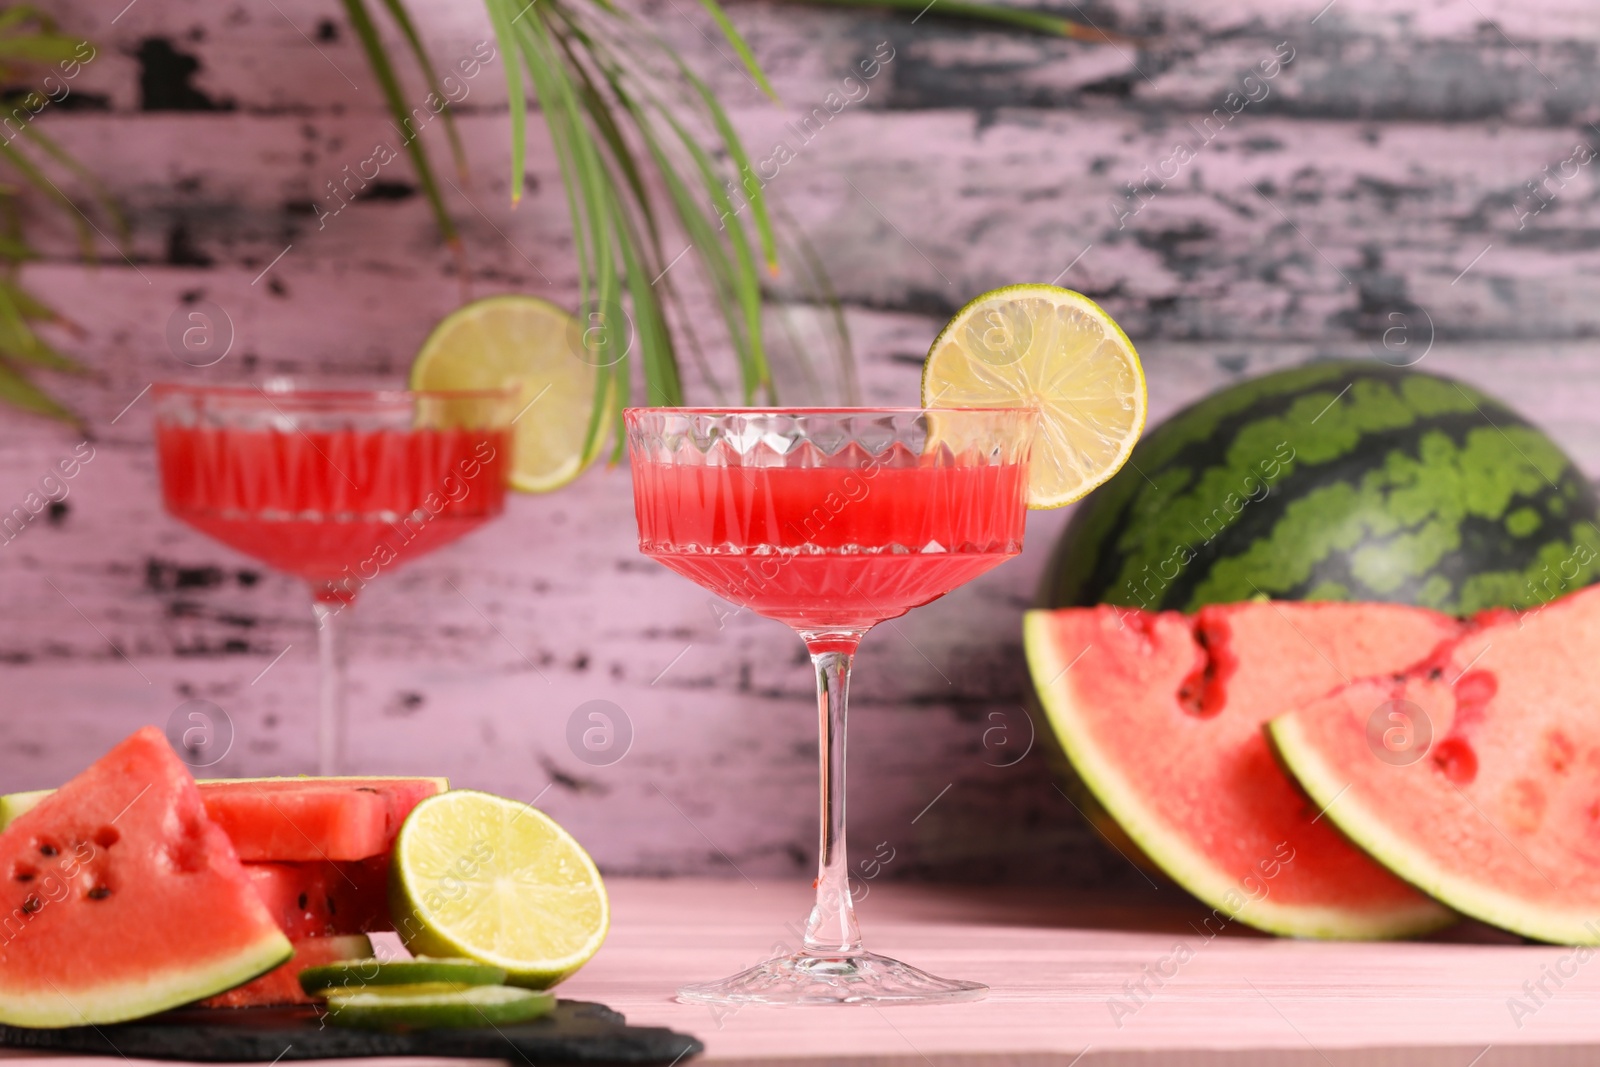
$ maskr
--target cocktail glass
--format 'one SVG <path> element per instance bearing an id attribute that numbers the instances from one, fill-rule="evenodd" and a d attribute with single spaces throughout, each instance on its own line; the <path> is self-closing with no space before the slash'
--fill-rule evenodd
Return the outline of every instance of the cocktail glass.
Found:
<path id="1" fill-rule="evenodd" d="M 345 728 L 343 661 L 337 618 L 377 574 L 461 537 L 503 512 L 514 398 L 512 391 L 457 392 L 359 391 L 300 388 L 278 380 L 259 386 L 155 385 L 156 429 L 164 504 L 169 513 L 224 544 L 309 584 L 317 623 L 320 666 L 319 774 L 336 774 L 342 769 Z"/>
<path id="2" fill-rule="evenodd" d="M 854 651 L 869 628 L 933 600 L 1021 552 L 1024 529 L 1028 464 L 1037 414 L 1032 409 L 742 409 L 642 408 L 624 413 L 642 552 L 732 603 L 788 624 L 803 638 L 816 671 L 819 709 L 820 839 L 816 897 L 801 948 L 719 981 L 682 987 L 679 998 L 700 1002 L 773 1003 L 929 1002 L 975 999 L 987 992 L 983 984 L 942 978 L 864 949 L 854 912 L 846 853 L 845 788 L 847 690 Z"/>

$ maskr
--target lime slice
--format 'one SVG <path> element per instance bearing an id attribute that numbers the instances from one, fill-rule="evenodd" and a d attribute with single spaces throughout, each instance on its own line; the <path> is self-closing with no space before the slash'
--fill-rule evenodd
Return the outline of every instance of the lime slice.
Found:
<path id="1" fill-rule="evenodd" d="M 1143 371 L 1134 348 L 1123 331 L 1097 304 L 1076 292 L 1048 285 L 1028 284 L 1005 287 L 983 294 L 962 308 L 937 336 L 924 365 L 921 400 L 925 407 L 1038 407 L 1042 417 L 1032 452 L 1028 492 L 1030 508 L 1054 508 L 1076 501 L 1111 477 L 1127 460 L 1145 424 L 1147 401 Z"/>
<path id="2" fill-rule="evenodd" d="M 440 991 L 436 988 L 399 985 L 376 990 L 331 994 L 328 999 L 327 1020 L 336 1025 L 355 1028 L 408 1030 L 413 1029 L 494 1027 L 528 1021 L 549 1013 L 554 1007 L 556 998 L 551 993 L 496 985 L 469 986 L 452 991 Z"/>
<path id="3" fill-rule="evenodd" d="M 511 984 L 541 988 L 553 985 L 585 964 L 598 950 L 608 930 L 609 905 L 601 878 L 591 858 L 564 829 L 531 805 L 470 790 L 453 790 L 424 799 L 410 814 L 396 837 L 391 869 L 391 912 L 401 937 L 413 952 L 435 956 L 464 957 L 504 969 Z"/>
<path id="4" fill-rule="evenodd" d="M 445 988 L 502 984 L 506 977 L 504 969 L 464 959 L 419 957 L 407 960 L 379 961 L 371 959 L 352 959 L 306 968 L 299 973 L 299 983 L 308 996 L 332 995 L 340 991 L 356 991 L 362 988 L 433 983 Z"/>
<path id="5" fill-rule="evenodd" d="M 426 339 L 411 368 L 410 388 L 420 390 L 471 390 L 518 386 L 510 483 L 516 490 L 546 492 L 571 482 L 598 456 L 606 441 L 604 432 L 584 448 L 601 365 L 607 361 L 603 346 L 584 347 L 585 330 L 573 316 L 548 301 L 524 295 L 503 295 L 475 301 L 446 316 Z M 615 381 L 612 377 L 606 410 L 614 405 Z"/>

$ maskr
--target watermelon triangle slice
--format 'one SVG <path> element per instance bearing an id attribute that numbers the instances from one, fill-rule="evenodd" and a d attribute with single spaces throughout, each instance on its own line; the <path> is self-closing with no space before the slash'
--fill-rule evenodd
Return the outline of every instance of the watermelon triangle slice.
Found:
<path id="1" fill-rule="evenodd" d="M 194 782 L 159 730 L 146 726 L 0 833 L 0 1023 L 29 1027 L 102 1024 L 143 1016 L 227 990 L 285 962 L 293 950 L 251 885 L 226 835 L 207 818 Z"/>
<path id="2" fill-rule="evenodd" d="M 1405 936 L 1439 928 L 1455 917 L 1346 842 L 1275 763 L 1261 729 L 1273 715 L 1330 691 L 1345 679 L 1406 668 L 1461 631 L 1459 622 L 1436 612 L 1389 604 L 1263 603 L 1208 606 L 1192 618 L 1105 606 L 1028 612 L 1024 630 L 1028 663 L 1046 715 L 1074 768 L 1093 795 L 1145 855 L 1186 889 L 1216 910 L 1219 927 L 1231 918 L 1274 933 L 1306 937 L 1363 939 Z"/>
<path id="3" fill-rule="evenodd" d="M 1592 587 L 1527 613 L 1492 612 L 1430 659 L 1399 675 L 1357 680 L 1272 721 L 1268 731 L 1281 759 L 1331 821 L 1395 873 L 1463 913 L 1534 939 L 1563 943 L 1600 944 L 1600 657 L 1600 587 Z"/>

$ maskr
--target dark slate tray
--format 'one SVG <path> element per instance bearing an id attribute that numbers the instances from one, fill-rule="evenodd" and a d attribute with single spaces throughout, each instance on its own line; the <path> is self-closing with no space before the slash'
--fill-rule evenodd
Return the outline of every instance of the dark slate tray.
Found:
<path id="1" fill-rule="evenodd" d="M 671 1064 L 702 1052 L 704 1046 L 694 1037 L 663 1028 L 627 1026 L 623 1015 L 599 1004 L 561 999 L 551 1014 L 534 1022 L 496 1028 L 444 1029 L 391 1033 L 324 1026 L 315 1007 L 219 1009 L 185 1008 L 129 1023 L 52 1029 L 27 1029 L 0 1025 L 0 1047 L 44 1051 L 203 1062 L 262 1062 L 380 1056 L 434 1056 L 510 1060 L 517 1064 Z"/>

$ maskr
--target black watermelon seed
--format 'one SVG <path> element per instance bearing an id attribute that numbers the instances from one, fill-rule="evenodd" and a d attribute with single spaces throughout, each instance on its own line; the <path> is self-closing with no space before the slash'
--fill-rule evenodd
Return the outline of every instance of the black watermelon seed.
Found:
<path id="1" fill-rule="evenodd" d="M 47 844 L 41 844 L 39 850 L 41 854 L 47 857 L 52 857 L 58 854 L 58 850 L 55 846 Z"/>
<path id="2" fill-rule="evenodd" d="M 42 901 L 36 896 L 28 896 L 24 901 L 22 905 L 22 911 L 26 914 L 32 914 L 38 912 L 42 907 Z"/>
<path id="3" fill-rule="evenodd" d="M 110 889 L 105 886 L 95 886 L 88 891 L 87 895 L 89 899 L 98 900 L 104 899 L 110 895 Z"/>
<path id="4" fill-rule="evenodd" d="M 308 905 L 308 895 L 303 891 L 298 898 L 298 906 L 302 911 L 306 909 Z"/>

